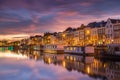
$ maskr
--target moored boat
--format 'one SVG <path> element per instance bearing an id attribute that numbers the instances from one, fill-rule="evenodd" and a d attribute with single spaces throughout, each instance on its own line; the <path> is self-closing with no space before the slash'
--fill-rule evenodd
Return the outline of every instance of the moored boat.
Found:
<path id="1" fill-rule="evenodd" d="M 73 53 L 76 54 L 74 53 L 80 54 L 84 54 L 84 47 L 78 46 L 65 46 L 64 48 L 64 52 L 67 53 Z"/>
<path id="2" fill-rule="evenodd" d="M 64 48 L 64 52 L 67 53 L 75 54 L 84 55 L 94 55 L 94 47 L 92 46 L 84 46 L 86 47 L 78 46 L 65 46 Z"/>
<path id="3" fill-rule="evenodd" d="M 43 52 L 50 53 L 64 53 L 64 46 L 62 45 L 50 44 L 48 45 L 43 45 Z"/>

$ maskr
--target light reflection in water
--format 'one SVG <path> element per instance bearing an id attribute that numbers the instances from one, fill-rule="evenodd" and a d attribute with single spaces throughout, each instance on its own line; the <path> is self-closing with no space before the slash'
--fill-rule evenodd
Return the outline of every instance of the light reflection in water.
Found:
<path id="1" fill-rule="evenodd" d="M 41 51 L 21 51 L 23 50 L 19 51 L 12 52 L 8 51 L 3 53 L 1 51 L 0 56 L 0 57 L 4 57 L 23 58 L 35 59 L 36 60 L 39 62 L 40 61 L 44 61 L 45 64 L 53 65 L 57 67 L 56 65 L 61 66 L 62 66 L 62 68 L 67 70 L 68 72 L 69 70 L 69 74 L 75 71 L 78 73 L 76 74 L 81 74 L 82 72 L 83 76 L 87 74 L 90 78 L 94 78 L 89 80 L 93 80 L 95 79 L 104 80 L 119 80 L 120 78 L 120 62 L 117 62 L 117 65 L 116 62 L 104 61 L 101 60 L 93 57 L 87 57 L 75 55 L 63 54 L 58 54 L 60 55 L 54 54 L 45 54 L 39 52 Z M 20 53 L 18 54 L 17 52 L 18 52 Z M 86 79 L 88 80 L 90 79 Z"/>
<path id="2" fill-rule="evenodd" d="M 0 57 L 2 58 L 6 57 L 4 58 L 12 58 L 23 59 L 27 59 L 28 57 L 26 55 L 18 54 L 8 51 L 6 52 L 2 53 L 4 52 L 0 52 Z"/>
<path id="3" fill-rule="evenodd" d="M 50 65 L 51 61 L 51 58 L 48 58 L 48 62 Z"/>
<path id="4" fill-rule="evenodd" d="M 66 68 L 66 62 L 64 61 L 62 63 L 64 68 L 65 66 Z"/>
<path id="5" fill-rule="evenodd" d="M 90 67 L 88 65 L 87 70 L 88 75 L 90 72 Z"/>

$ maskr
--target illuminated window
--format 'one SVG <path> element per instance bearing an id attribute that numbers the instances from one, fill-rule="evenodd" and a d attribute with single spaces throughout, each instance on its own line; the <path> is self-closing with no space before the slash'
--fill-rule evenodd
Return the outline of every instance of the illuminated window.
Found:
<path id="1" fill-rule="evenodd" d="M 90 34 L 90 30 L 86 30 L 86 34 Z"/>
<path id="2" fill-rule="evenodd" d="M 70 47 L 71 52 L 72 51 L 72 47 Z"/>

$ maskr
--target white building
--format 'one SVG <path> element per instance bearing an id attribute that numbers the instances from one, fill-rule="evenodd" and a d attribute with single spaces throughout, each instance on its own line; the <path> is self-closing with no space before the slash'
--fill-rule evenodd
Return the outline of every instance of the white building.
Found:
<path id="1" fill-rule="evenodd" d="M 79 45 L 79 38 L 80 38 L 79 34 L 79 30 L 77 30 L 73 32 L 74 34 L 74 43 L 72 44 L 76 45 Z"/>
<path id="2" fill-rule="evenodd" d="M 116 36 L 115 37 L 116 33 L 118 36 L 119 34 L 118 32 L 117 34 L 115 30 L 116 28 L 115 29 L 116 25 L 120 23 L 120 20 L 118 19 L 112 19 L 108 18 L 107 23 L 105 27 L 106 40 L 106 44 L 116 43 L 116 41 L 114 41 L 114 40 Z M 118 27 L 118 26 L 117 25 L 117 27 Z"/>

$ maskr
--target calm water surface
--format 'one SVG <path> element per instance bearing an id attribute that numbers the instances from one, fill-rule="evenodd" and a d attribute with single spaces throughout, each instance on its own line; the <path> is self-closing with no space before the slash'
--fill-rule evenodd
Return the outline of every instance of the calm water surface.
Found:
<path id="1" fill-rule="evenodd" d="M 17 50 L 13 51 L 0 49 L 0 80 L 120 80 L 120 62 L 118 61 L 109 61 L 103 60 L 88 56 L 87 57 L 74 55 L 62 54 L 56 55 L 58 54 L 52 54 L 42 53 L 38 51 L 33 51 Z"/>

